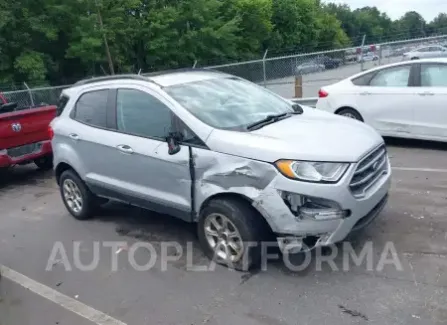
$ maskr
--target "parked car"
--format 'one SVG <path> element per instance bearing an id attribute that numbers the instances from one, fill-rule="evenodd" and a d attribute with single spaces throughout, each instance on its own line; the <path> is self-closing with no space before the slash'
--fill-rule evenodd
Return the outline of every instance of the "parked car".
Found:
<path id="1" fill-rule="evenodd" d="M 341 64 L 342 66 L 343 61 L 342 59 L 332 58 L 328 56 L 324 55 L 321 56 L 316 59 L 317 64 L 318 63 L 324 65 L 325 69 L 331 69 L 338 68 Z"/>
<path id="2" fill-rule="evenodd" d="M 281 249 L 287 251 L 328 245 L 343 240 L 348 234 L 369 224 L 385 205 L 390 184 L 391 171 L 383 140 L 377 132 L 363 123 L 297 105 L 259 86 L 238 77 L 208 70 L 194 69 L 161 73 L 147 77 L 135 75 L 112 76 L 81 81 L 62 93 L 65 104 L 62 114 L 51 122 L 51 130 L 56 178 L 64 204 L 73 217 L 82 220 L 95 216 L 95 209 L 107 199 L 116 200 L 171 215 L 197 224 L 199 240 L 207 256 L 241 271 L 259 263 L 262 251 L 259 242 L 269 239 L 268 234 L 274 233 Z"/>
<path id="3" fill-rule="evenodd" d="M 427 58 L 440 58 L 447 57 L 447 48 L 443 46 L 436 45 L 432 45 L 432 46 L 423 47 L 413 51 L 404 53 L 403 56 L 403 60 L 411 60 Z"/>
<path id="4" fill-rule="evenodd" d="M 363 62 L 378 61 L 380 57 L 373 52 L 366 52 L 368 53 L 364 53 L 363 56 L 361 55 L 358 56 L 358 62 Z"/>
<path id="5" fill-rule="evenodd" d="M 297 75 L 308 74 L 308 73 L 321 72 L 325 70 L 325 68 L 324 64 L 318 63 L 314 61 L 308 61 L 310 62 L 305 62 L 297 66 L 295 72 Z"/>
<path id="6" fill-rule="evenodd" d="M 429 140 L 447 141 L 447 111 L 446 107 L 447 85 L 447 59 L 425 59 L 423 60 L 401 62 L 378 67 L 355 75 L 339 82 L 322 88 L 319 92 L 319 97 L 316 108 L 325 111 L 353 118 L 364 122 L 372 126 L 384 136 L 424 139 Z"/>
<path id="7" fill-rule="evenodd" d="M 51 142 L 48 133 L 48 127 L 50 122 L 56 115 L 56 106 L 51 106 L 47 105 L 30 107 L 23 107 L 18 110 L 16 102 L 8 102 L 4 96 L 0 94 L 0 170 L 4 170 L 9 167 L 16 165 L 22 165 L 34 162 L 39 168 L 48 169 L 52 169 L 52 153 Z"/>

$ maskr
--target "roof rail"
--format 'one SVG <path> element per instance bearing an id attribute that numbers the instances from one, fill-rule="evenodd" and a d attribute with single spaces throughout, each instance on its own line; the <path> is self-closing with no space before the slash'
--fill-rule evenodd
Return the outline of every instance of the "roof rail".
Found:
<path id="1" fill-rule="evenodd" d="M 218 70 L 202 68 L 179 68 L 177 69 L 173 69 L 158 71 L 146 73 L 143 73 L 142 76 L 151 77 L 157 76 L 160 75 L 172 73 L 189 72 L 202 72 L 206 71 L 207 72 L 224 73 Z"/>
<path id="2" fill-rule="evenodd" d="M 110 81 L 124 79 L 128 79 L 145 81 L 152 82 L 152 81 L 142 75 L 134 74 L 117 74 L 119 75 L 114 75 L 97 77 L 93 77 L 88 79 L 84 79 L 77 82 L 72 86 L 76 86 L 83 85 L 99 82 L 106 81 Z"/>

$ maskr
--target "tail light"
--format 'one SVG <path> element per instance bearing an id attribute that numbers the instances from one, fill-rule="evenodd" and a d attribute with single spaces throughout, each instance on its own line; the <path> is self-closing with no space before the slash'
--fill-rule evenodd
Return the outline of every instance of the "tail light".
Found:
<path id="1" fill-rule="evenodd" d="M 48 135 L 50 140 L 53 139 L 54 135 L 54 131 L 51 126 L 48 126 Z"/>
<path id="2" fill-rule="evenodd" d="M 329 95 L 328 92 L 327 92 L 322 89 L 321 88 L 318 92 L 318 97 L 320 98 L 324 98 L 328 96 Z"/>

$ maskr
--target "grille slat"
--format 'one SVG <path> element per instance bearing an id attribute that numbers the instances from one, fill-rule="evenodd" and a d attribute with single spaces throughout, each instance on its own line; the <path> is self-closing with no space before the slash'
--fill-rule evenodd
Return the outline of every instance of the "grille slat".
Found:
<path id="1" fill-rule="evenodd" d="M 369 168 L 373 166 L 374 163 L 384 157 L 382 156 L 386 153 L 385 150 L 381 150 L 381 152 L 375 157 L 370 161 L 363 166 L 359 166 L 356 171 L 355 174 L 357 174 L 361 173 Z"/>
<path id="2" fill-rule="evenodd" d="M 386 149 L 384 146 L 382 146 L 372 152 L 363 159 L 358 163 L 355 171 L 350 183 L 350 188 L 352 192 L 355 197 L 361 197 L 365 196 L 367 191 L 380 177 L 388 172 L 388 166 L 387 161 L 388 161 Z"/>

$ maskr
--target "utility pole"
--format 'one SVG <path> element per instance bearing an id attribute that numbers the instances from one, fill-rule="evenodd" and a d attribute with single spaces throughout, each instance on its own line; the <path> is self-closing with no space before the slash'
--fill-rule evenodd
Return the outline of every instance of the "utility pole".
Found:
<path id="1" fill-rule="evenodd" d="M 97 0 L 95 0 L 96 9 L 97 9 L 98 18 L 103 39 L 105 47 L 107 57 L 110 71 L 111 74 L 114 75 L 114 68 L 112 59 L 106 35 L 103 24 L 102 17 L 99 6 Z"/>

